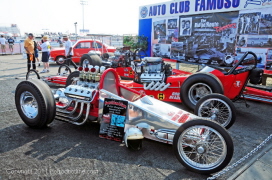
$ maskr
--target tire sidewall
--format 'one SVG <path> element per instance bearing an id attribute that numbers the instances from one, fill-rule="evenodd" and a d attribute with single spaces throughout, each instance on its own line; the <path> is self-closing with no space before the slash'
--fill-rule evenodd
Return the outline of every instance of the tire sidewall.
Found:
<path id="1" fill-rule="evenodd" d="M 101 66 L 102 64 L 101 58 L 97 55 L 94 54 L 94 55 L 83 54 L 81 58 L 80 59 L 80 66 L 83 67 L 83 61 L 87 59 L 89 61 L 89 65 L 97 66 Z"/>
<path id="2" fill-rule="evenodd" d="M 42 127 L 46 125 L 47 119 L 47 110 L 46 112 L 47 106 L 47 101 L 42 94 L 39 88 L 33 88 L 33 85 L 31 85 L 28 83 L 23 83 L 26 81 L 22 81 L 17 87 L 15 94 L 15 102 L 17 110 L 21 118 L 25 123 L 26 124 L 31 127 Z M 27 91 L 31 93 L 35 98 L 37 102 L 38 106 L 38 113 L 36 117 L 30 120 L 23 112 L 21 108 L 20 99 L 22 93 L 24 92 Z"/>
<path id="3" fill-rule="evenodd" d="M 180 90 L 180 94 L 181 102 L 190 109 L 193 110 L 195 107 L 195 105 L 190 101 L 189 96 L 189 90 L 193 85 L 197 83 L 201 83 L 205 84 L 211 88 L 212 92 L 212 93 L 216 93 L 223 94 L 223 87 L 221 81 L 215 76 L 211 74 L 200 72 L 202 73 L 197 73 L 190 76 L 184 81 L 182 85 Z"/>
<path id="4" fill-rule="evenodd" d="M 79 71 L 75 71 L 70 74 L 69 75 L 66 80 L 66 87 L 70 85 L 71 85 L 73 77 L 74 78 L 75 77 L 79 77 L 80 72 Z"/>

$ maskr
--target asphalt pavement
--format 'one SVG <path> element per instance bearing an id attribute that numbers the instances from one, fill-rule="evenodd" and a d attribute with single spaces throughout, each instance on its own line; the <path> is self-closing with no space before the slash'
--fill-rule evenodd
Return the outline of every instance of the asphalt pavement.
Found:
<path id="1" fill-rule="evenodd" d="M 0 56 L 0 160 L 0 179 L 86 179 L 174 179 L 195 180 L 208 178 L 210 176 L 194 173 L 189 171 L 179 163 L 175 156 L 171 145 L 164 144 L 148 140 L 143 140 L 143 149 L 137 152 L 129 151 L 123 144 L 103 139 L 98 138 L 99 125 L 94 123 L 88 123 L 82 126 L 77 126 L 55 120 L 49 128 L 41 130 L 28 128 L 22 121 L 19 116 L 15 107 L 14 98 L 14 92 L 18 83 L 25 80 L 26 69 L 26 60 L 22 59 L 22 55 L 7 55 L 5 56 Z M 237 117 L 236 121 L 229 131 L 234 143 L 234 154 L 232 159 L 230 165 L 236 162 L 251 151 L 272 133 L 271 105 L 258 102 L 248 101 L 250 107 L 246 108 L 244 103 L 241 101 L 234 104 L 237 110 Z M 217 178 L 218 179 L 255 179 L 246 174 L 252 169 L 256 170 L 258 165 L 262 175 L 262 179 L 268 178 L 271 179 L 271 168 L 271 141 L 261 149 L 234 168 Z M 58 65 L 50 65 L 50 73 L 45 75 L 53 75 L 57 73 Z M 171 103 L 180 108 L 186 108 L 178 103 Z M 266 169 L 261 168 L 260 164 L 265 165 Z M 37 67 L 41 71 L 43 67 Z"/>

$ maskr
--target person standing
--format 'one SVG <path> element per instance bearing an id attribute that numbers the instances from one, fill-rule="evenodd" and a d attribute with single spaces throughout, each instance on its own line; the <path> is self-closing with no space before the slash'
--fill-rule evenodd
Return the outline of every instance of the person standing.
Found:
<path id="1" fill-rule="evenodd" d="M 49 72 L 49 64 L 48 60 L 49 62 L 50 50 L 50 43 L 47 41 L 49 40 L 48 36 L 43 36 L 43 43 L 40 45 L 42 53 L 42 60 L 44 67 L 43 71 L 40 72 L 43 73 Z"/>
<path id="2" fill-rule="evenodd" d="M 1 47 L 2 55 L 6 54 L 6 40 L 2 34 L 0 40 Z"/>
<path id="3" fill-rule="evenodd" d="M 72 61 L 73 52 L 72 43 L 66 34 L 65 36 L 64 34 L 63 39 L 65 42 L 65 55 L 66 63 L 69 67 L 70 63 L 75 67 L 73 68 L 77 69 L 77 65 Z"/>
<path id="4" fill-rule="evenodd" d="M 32 65 L 32 67 L 35 71 L 36 69 L 34 51 L 34 44 L 33 39 L 34 37 L 32 33 L 30 33 L 29 32 L 28 37 L 24 42 L 24 47 L 26 51 L 27 55 L 27 70 L 29 71 L 31 67 L 31 63 Z"/>
<path id="5" fill-rule="evenodd" d="M 63 47 L 63 42 L 61 41 L 61 37 L 59 37 L 58 42 L 60 47 Z"/>
<path id="6" fill-rule="evenodd" d="M 36 60 L 37 58 L 38 66 L 40 66 L 40 61 L 38 57 L 39 57 L 39 51 L 37 42 L 34 40 L 33 39 L 34 45 L 34 53 Z"/>
<path id="7" fill-rule="evenodd" d="M 8 41 L 7 39 L 9 46 L 9 47 L 11 54 L 13 54 L 13 50 L 14 42 L 15 42 L 13 38 L 11 37 L 9 37 Z"/>

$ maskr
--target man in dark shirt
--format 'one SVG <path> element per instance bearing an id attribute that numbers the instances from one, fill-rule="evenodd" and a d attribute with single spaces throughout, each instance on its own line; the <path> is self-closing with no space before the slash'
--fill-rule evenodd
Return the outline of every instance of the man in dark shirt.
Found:
<path id="1" fill-rule="evenodd" d="M 13 38 L 11 37 L 9 37 L 8 41 L 7 39 L 9 46 L 9 47 L 11 54 L 13 54 L 13 50 L 14 42 L 15 42 Z"/>

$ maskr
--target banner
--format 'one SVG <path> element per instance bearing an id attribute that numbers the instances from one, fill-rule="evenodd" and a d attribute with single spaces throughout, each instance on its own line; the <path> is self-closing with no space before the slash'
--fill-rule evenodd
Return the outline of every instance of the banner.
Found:
<path id="1" fill-rule="evenodd" d="M 116 100 L 107 98 L 105 98 L 104 101 L 104 105 L 103 112 L 100 129 L 99 136 L 99 137 L 108 139 L 120 142 L 122 142 L 124 134 L 124 130 L 126 118 L 126 114 L 128 103 L 127 101 Z"/>
<path id="2" fill-rule="evenodd" d="M 258 67 L 268 67 L 266 63 L 271 64 L 271 60 L 267 59 L 268 49 L 272 49 L 272 7 L 268 8 L 262 8 L 228 12 L 219 12 L 191 15 L 172 16 L 152 19 L 152 41 L 151 39 L 152 49 L 151 56 L 158 57 L 168 58 L 180 61 L 181 62 L 185 61 L 193 63 L 207 64 L 227 66 L 232 66 L 233 62 L 240 57 L 235 57 L 237 52 L 240 54 L 239 49 L 244 48 L 248 48 L 259 55 L 259 63 Z"/>
<path id="3" fill-rule="evenodd" d="M 221 12 L 238 11 L 248 9 L 257 9 L 261 8 L 272 7 L 272 3 L 271 0 L 185 0 L 181 1 L 175 0 L 176 1 L 171 1 L 160 3 L 149 5 L 139 7 L 139 19 L 158 18 L 163 18 L 171 16 L 190 15 L 197 14 L 212 13 Z"/>

